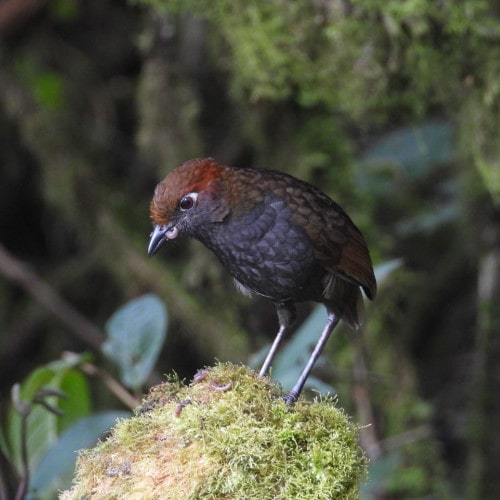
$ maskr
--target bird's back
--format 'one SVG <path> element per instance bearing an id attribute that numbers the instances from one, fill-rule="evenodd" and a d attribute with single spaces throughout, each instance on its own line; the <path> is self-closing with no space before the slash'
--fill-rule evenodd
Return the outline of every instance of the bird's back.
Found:
<path id="1" fill-rule="evenodd" d="M 205 228 L 198 237 L 212 249 L 232 275 L 248 290 L 267 297 L 276 302 L 296 302 L 310 300 L 324 303 L 341 315 L 355 329 L 362 323 L 362 301 L 360 291 L 361 286 L 370 300 L 376 295 L 376 283 L 370 258 L 365 241 L 361 233 L 341 207 L 315 187 L 291 176 L 276 171 L 225 167 L 221 192 L 231 209 L 224 221 Z"/>

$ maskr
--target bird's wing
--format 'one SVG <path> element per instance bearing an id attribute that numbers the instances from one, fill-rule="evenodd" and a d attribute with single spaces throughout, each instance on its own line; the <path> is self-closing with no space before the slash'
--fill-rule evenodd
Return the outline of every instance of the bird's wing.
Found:
<path id="1" fill-rule="evenodd" d="M 316 257 L 324 268 L 332 274 L 338 273 L 344 278 L 362 287 L 368 298 L 373 299 L 376 294 L 376 284 L 372 264 L 364 237 L 346 214 L 342 223 L 327 221 L 325 229 L 317 237 L 318 244 L 315 245 Z"/>
<path id="2" fill-rule="evenodd" d="M 294 202 L 297 208 L 293 211 L 302 218 L 302 223 L 314 247 L 315 256 L 325 270 L 363 288 L 368 298 L 373 299 L 376 294 L 376 284 L 372 264 L 364 237 L 341 207 L 321 192 L 312 187 L 312 190 L 303 190 L 295 192 L 295 196 L 301 199 Z"/>

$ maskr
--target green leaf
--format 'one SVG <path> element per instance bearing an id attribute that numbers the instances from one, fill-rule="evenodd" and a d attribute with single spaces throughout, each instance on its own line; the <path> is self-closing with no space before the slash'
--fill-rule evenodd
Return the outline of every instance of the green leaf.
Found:
<path id="1" fill-rule="evenodd" d="M 380 286 L 389 276 L 392 272 L 399 268 L 403 265 L 403 260 L 398 258 L 399 259 L 393 259 L 382 263 L 376 266 L 374 270 L 375 275 L 378 286 Z"/>
<path id="2" fill-rule="evenodd" d="M 64 414 L 58 420 L 58 433 L 63 431 L 83 416 L 88 415 L 91 410 L 91 396 L 87 379 L 80 371 L 74 370 L 68 370 L 61 379 L 60 384 L 60 389 L 66 394 L 66 398 L 62 399 L 58 401 L 58 405 Z"/>
<path id="3" fill-rule="evenodd" d="M 127 387 L 138 389 L 151 372 L 158 357 L 166 336 L 167 323 L 168 319 L 166 309 L 162 301 L 155 295 L 149 294 L 131 301 L 114 313 L 105 326 L 108 337 L 102 348 L 105 355 L 118 364 L 121 372 L 121 380 Z"/>
<path id="4" fill-rule="evenodd" d="M 393 189 L 400 189 L 401 181 L 413 182 L 421 179 L 430 174 L 435 167 L 445 164 L 453 159 L 456 149 L 453 138 L 453 128 L 449 122 L 436 120 L 425 122 L 417 126 L 410 126 L 402 127 L 383 136 L 362 156 L 356 180 L 358 188 L 367 192 L 385 195 Z"/>
<path id="5" fill-rule="evenodd" d="M 307 362 L 315 343 L 318 339 L 327 321 L 327 315 L 325 307 L 321 305 L 316 307 L 303 324 L 299 327 L 290 340 L 282 349 L 277 356 L 273 366 L 273 375 L 277 377 L 286 388 L 287 384 L 283 381 L 281 377 L 291 370 L 296 374 L 289 379 L 294 383 L 297 379 L 301 371 Z"/>
<path id="6" fill-rule="evenodd" d="M 56 489 L 63 489 L 69 487 L 68 483 L 63 483 L 66 477 L 70 483 L 77 456 L 77 451 L 94 445 L 100 437 L 114 425 L 117 419 L 127 418 L 131 416 L 131 412 L 117 411 L 109 411 L 88 416 L 80 419 L 71 425 L 48 450 L 41 460 L 38 466 L 33 472 L 30 487 L 45 497 L 52 492 L 56 493 Z"/>
<path id="7" fill-rule="evenodd" d="M 286 344 L 279 351 L 273 363 L 272 372 L 272 377 L 280 382 L 285 390 L 291 389 L 297 380 L 301 372 L 306 364 L 315 343 L 319 338 L 320 334 L 326 323 L 327 318 L 326 309 L 321 305 L 314 309 L 310 315 L 298 329 Z M 324 394 L 335 394 L 336 390 L 330 385 L 311 375 L 307 380 L 305 387 L 308 389 L 313 389 Z M 252 361 L 252 366 L 260 364 L 264 359 L 270 346 L 268 345 L 255 355 Z M 321 356 L 316 365 L 321 363 L 323 359 Z"/>
<path id="8" fill-rule="evenodd" d="M 453 138 L 453 128 L 449 122 L 436 120 L 425 122 L 417 126 L 402 127 L 382 137 L 363 157 L 363 161 L 369 164 L 388 162 L 397 164 L 404 168 L 411 177 L 416 178 L 426 175 L 433 166 L 449 162 L 453 157 L 455 150 Z"/>
<path id="9" fill-rule="evenodd" d="M 90 409 L 90 396 L 86 380 L 82 374 L 63 361 L 55 361 L 34 371 L 22 382 L 19 392 L 19 398 L 22 402 L 33 405 L 28 417 L 27 434 L 28 455 L 30 460 L 30 470 L 35 467 L 51 445 L 56 441 L 58 433 L 77 419 L 87 414 Z M 9 414 L 7 433 L 13 462 L 19 467 L 21 462 L 21 425 L 22 417 L 12 408 Z M 48 405 L 63 411 L 64 415 L 59 417 L 40 404 L 32 404 L 35 395 L 46 387 L 64 392 L 66 397 L 49 396 L 44 398 Z"/>
<path id="10" fill-rule="evenodd" d="M 369 500 L 375 497 L 377 492 L 386 491 L 389 483 L 401 467 L 402 463 L 402 457 L 400 453 L 396 451 L 393 451 L 386 454 L 369 464 L 369 479 L 362 485 L 360 493 L 360 500 Z"/>
<path id="11" fill-rule="evenodd" d="M 28 453 L 31 468 L 38 463 L 41 457 L 49 446 L 55 441 L 57 434 L 57 417 L 39 405 L 34 405 L 28 419 L 27 435 Z M 21 384 L 20 395 L 20 401 L 31 402 L 36 392 L 45 386 L 55 384 L 55 373 L 47 367 L 43 367 L 36 370 Z M 16 410 L 11 408 L 8 429 L 8 434 L 11 446 L 12 456 L 14 462 L 19 469 L 21 462 L 21 426 L 22 418 Z M 58 398 L 51 398 L 54 402 Z"/>

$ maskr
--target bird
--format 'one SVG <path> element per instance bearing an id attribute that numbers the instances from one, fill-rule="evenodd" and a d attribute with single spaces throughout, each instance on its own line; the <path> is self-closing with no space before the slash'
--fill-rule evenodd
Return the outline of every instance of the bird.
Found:
<path id="1" fill-rule="evenodd" d="M 367 244 L 362 234 L 344 210 L 334 201 L 315 186 L 286 173 L 276 170 L 227 166 L 211 158 L 195 158 L 187 161 L 171 171 L 156 187 L 150 206 L 150 216 L 153 226 L 148 248 L 148 255 L 152 256 L 167 242 L 181 238 L 195 238 L 212 251 L 234 279 L 237 288 L 245 295 L 265 297 L 275 304 L 279 325 L 278 331 L 258 375 L 262 378 L 267 376 L 280 345 L 296 318 L 296 304 L 309 301 L 323 304 L 327 312 L 327 321 L 312 352 L 295 385 L 284 397 L 286 404 L 291 405 L 297 401 L 312 370 L 331 334 L 341 319 L 354 330 L 358 330 L 363 321 L 363 292 L 370 301 L 376 297 L 377 285 Z"/>

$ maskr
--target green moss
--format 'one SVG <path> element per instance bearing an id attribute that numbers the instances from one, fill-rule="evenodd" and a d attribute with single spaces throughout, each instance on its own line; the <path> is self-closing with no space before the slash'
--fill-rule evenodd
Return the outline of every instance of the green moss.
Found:
<path id="1" fill-rule="evenodd" d="M 497 36 L 498 25 L 487 2 L 482 0 L 465 0 L 461 2 L 444 2 L 438 7 L 434 0 L 388 0 L 384 2 L 369 0 L 356 0 L 347 5 L 342 2 L 321 3 L 304 1 L 286 2 L 279 0 L 258 3 L 239 0 L 133 0 L 159 11 L 194 14 L 208 20 L 213 28 L 211 50 L 213 59 L 229 73 L 232 90 L 235 95 L 252 101 L 292 99 L 304 107 L 321 105 L 339 111 L 358 122 L 387 117 L 393 109 L 401 116 L 404 112 L 409 118 L 422 116 L 434 106 L 454 102 L 455 96 L 463 90 L 463 61 L 475 54 L 482 54 Z"/>
<path id="2" fill-rule="evenodd" d="M 255 373 L 244 367 L 226 363 L 203 371 L 198 381 L 186 386 L 174 380 L 153 388 L 134 418 L 119 421 L 108 439 L 93 449 L 81 452 L 74 487 L 61 495 L 64 500 L 83 498 L 246 498 L 288 498 L 315 499 L 340 498 L 358 498 L 360 481 L 364 477 L 366 462 L 357 441 L 357 428 L 330 398 L 309 402 L 301 399 L 291 410 L 283 403 L 280 388 L 268 380 L 257 379 Z"/>

